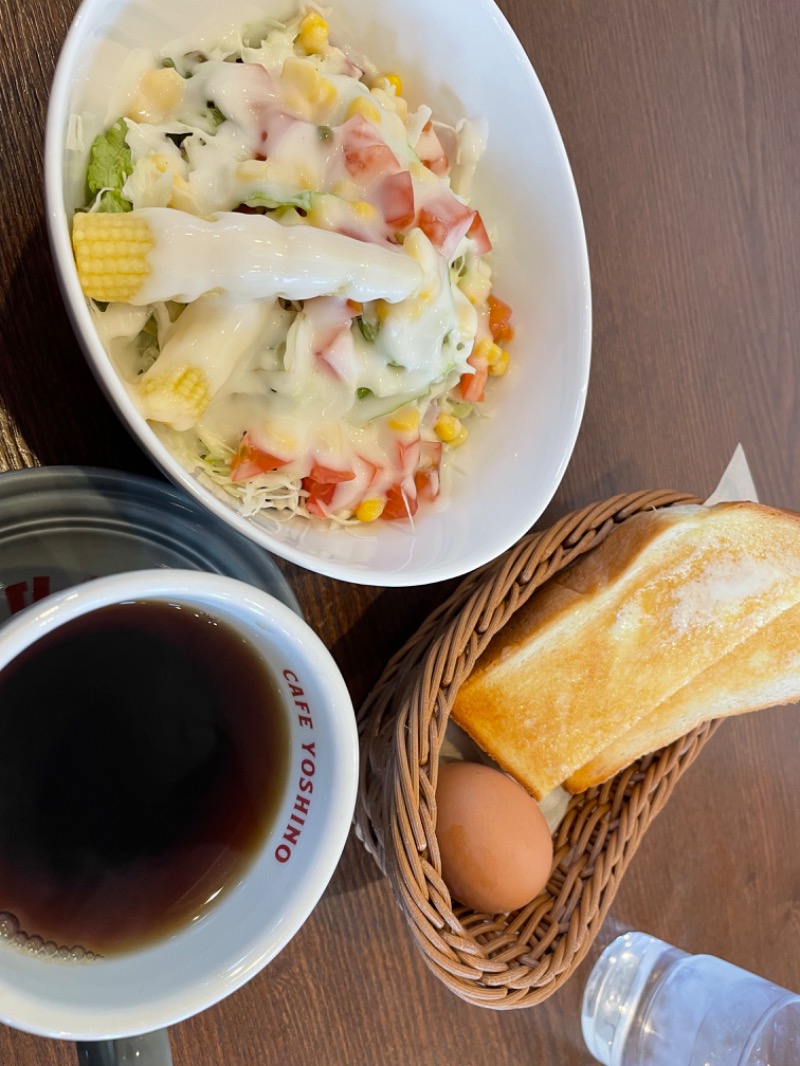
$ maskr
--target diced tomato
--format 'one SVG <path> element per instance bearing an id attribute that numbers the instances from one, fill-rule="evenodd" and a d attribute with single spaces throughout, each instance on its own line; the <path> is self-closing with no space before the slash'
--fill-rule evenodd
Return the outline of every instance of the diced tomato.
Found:
<path id="1" fill-rule="evenodd" d="M 313 464 L 308 478 L 317 483 L 326 485 L 339 483 L 355 479 L 355 473 L 351 471 L 334 469 L 320 464 L 315 460 Z"/>
<path id="2" fill-rule="evenodd" d="M 443 447 L 441 440 L 431 441 L 421 441 L 420 450 L 420 465 L 424 468 L 438 468 L 441 462 Z"/>
<path id="3" fill-rule="evenodd" d="M 488 367 L 486 363 L 474 361 L 472 355 L 466 361 L 475 368 L 473 373 L 465 373 L 460 376 L 459 391 L 463 400 L 470 402 L 479 402 L 483 400 L 486 384 L 488 380 Z"/>
<path id="4" fill-rule="evenodd" d="M 305 504 L 308 511 L 315 516 L 322 518 L 329 518 L 329 509 L 331 505 L 338 485 L 354 479 L 355 473 L 348 470 L 339 470 L 322 465 L 315 460 L 312 465 L 309 475 L 302 479 L 302 487 L 308 494 Z"/>
<path id="5" fill-rule="evenodd" d="M 450 171 L 450 164 L 440 140 L 430 121 L 423 128 L 415 147 L 422 163 L 438 176 L 444 176 Z"/>
<path id="6" fill-rule="evenodd" d="M 231 465 L 230 480 L 236 483 L 244 481 L 263 473 L 275 470 L 288 464 L 289 460 L 277 457 L 261 449 L 254 443 L 250 433 L 245 433 L 233 458 Z"/>
<path id="7" fill-rule="evenodd" d="M 438 469 L 426 469 L 417 472 L 414 479 L 417 492 L 418 499 L 427 502 L 432 502 L 438 496 L 440 487 L 440 477 Z"/>
<path id="8" fill-rule="evenodd" d="M 415 212 L 414 193 L 411 175 L 408 171 L 400 171 L 394 174 L 387 175 L 381 182 L 375 195 L 376 205 L 388 225 L 396 229 L 402 229 L 414 222 Z"/>
<path id="9" fill-rule="evenodd" d="M 371 240 L 371 236 L 365 227 L 362 229 L 342 225 L 334 227 L 334 231 L 353 240 L 367 242 Z"/>
<path id="10" fill-rule="evenodd" d="M 413 439 L 405 441 L 401 440 L 397 440 L 396 444 L 397 454 L 397 466 L 404 476 L 411 476 L 419 464 L 421 444 L 418 433 Z"/>
<path id="11" fill-rule="evenodd" d="M 491 251 L 492 245 L 480 214 L 476 211 L 471 224 L 467 232 L 467 236 L 471 238 L 475 245 L 475 250 L 478 255 L 483 255 Z"/>
<path id="12" fill-rule="evenodd" d="M 329 518 L 329 509 L 338 484 L 334 482 L 324 483 L 314 481 L 311 477 L 304 477 L 301 483 L 303 488 L 308 494 L 305 503 L 308 512 L 320 518 Z"/>
<path id="13" fill-rule="evenodd" d="M 319 337 L 319 347 L 315 347 L 314 354 L 317 366 L 338 380 L 346 379 L 348 370 L 352 363 L 354 350 L 352 336 L 350 330 L 350 320 L 326 336 Z"/>
<path id="14" fill-rule="evenodd" d="M 420 227 L 435 247 L 441 249 L 447 238 L 448 232 L 448 228 L 446 222 L 438 216 L 438 214 L 427 208 L 423 208 L 420 212 L 418 222 Z"/>
<path id="15" fill-rule="evenodd" d="M 267 157 L 267 151 L 266 146 L 268 138 L 268 131 L 265 129 L 260 132 L 259 141 L 261 148 L 255 151 L 254 158 L 258 161 L 266 161 Z"/>
<path id="16" fill-rule="evenodd" d="M 265 97 L 262 89 L 257 99 L 253 97 L 252 110 L 253 118 L 259 123 L 258 145 L 254 147 L 254 157 L 264 159 L 275 154 L 283 138 L 300 124 L 298 119 L 276 108 L 272 102 L 274 89 L 270 88 L 269 95 Z M 267 74 L 263 67 L 259 64 L 249 65 L 260 69 L 263 74 Z"/>
<path id="17" fill-rule="evenodd" d="M 400 520 L 412 517 L 416 514 L 418 507 L 418 502 L 415 495 L 409 495 L 408 491 L 401 490 L 400 485 L 393 485 L 387 490 L 384 508 L 380 517 L 385 520 Z"/>
<path id="18" fill-rule="evenodd" d="M 365 482 L 367 490 L 377 482 L 381 473 L 381 468 L 362 456 L 358 455 L 357 458 L 359 463 L 363 464 L 365 468 Z"/>
<path id="19" fill-rule="evenodd" d="M 415 475 L 415 482 L 418 498 L 424 501 L 430 502 L 438 496 L 441 482 L 440 469 L 443 451 L 442 441 L 421 441 L 419 467 Z"/>
<path id="20" fill-rule="evenodd" d="M 459 243 L 468 231 L 476 213 L 457 199 L 454 195 L 446 193 L 429 200 L 421 209 L 417 220 L 419 226 L 434 246 L 449 260 L 452 256 Z"/>
<path id="21" fill-rule="evenodd" d="M 423 161 L 424 165 L 429 168 L 432 172 L 438 176 L 445 176 L 449 173 L 450 167 L 446 157 L 443 152 L 441 155 L 432 160 L 427 160 Z"/>
<path id="22" fill-rule="evenodd" d="M 377 130 L 361 114 L 354 114 L 339 129 L 342 136 L 342 145 L 345 167 L 351 176 L 364 184 L 369 184 L 382 175 L 397 172 L 400 168 L 398 161 Z"/>
<path id="23" fill-rule="evenodd" d="M 354 352 L 351 331 L 352 320 L 355 314 L 353 309 L 342 296 L 325 296 L 307 300 L 304 305 L 304 311 L 312 332 L 310 340 L 310 346 L 315 368 L 337 379 L 346 378 L 353 359 Z"/>
<path id="24" fill-rule="evenodd" d="M 512 309 L 508 304 L 491 294 L 488 298 L 489 316 L 489 328 L 494 341 L 499 344 L 511 340 L 514 335 L 514 330 L 510 323 Z"/>

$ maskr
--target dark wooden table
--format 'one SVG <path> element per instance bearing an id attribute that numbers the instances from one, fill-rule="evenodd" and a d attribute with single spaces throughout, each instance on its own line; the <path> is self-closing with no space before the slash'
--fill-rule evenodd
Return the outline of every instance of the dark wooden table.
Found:
<path id="1" fill-rule="evenodd" d="M 737 442 L 743 442 L 762 500 L 800 510 L 800 9 L 795 0 L 548 0 L 500 0 L 544 84 L 563 135 L 581 198 L 592 268 L 594 321 L 593 367 L 585 419 L 567 475 L 540 525 L 592 500 L 639 488 L 673 488 L 705 495 L 713 488 Z M 172 1030 L 174 1058 L 179 1066 L 295 1066 L 589 1065 L 578 1028 L 580 996 L 592 960 L 618 930 L 642 928 L 693 951 L 709 951 L 800 990 L 800 710 L 787 707 L 728 722 L 713 737 L 645 838 L 620 889 L 602 934 L 576 976 L 542 1006 L 500 1014 L 463 1004 L 427 973 L 382 877 L 352 837 L 337 873 L 314 914 L 289 946 L 256 980 L 222 1004 Z M 42 196 L 43 123 L 52 73 L 77 0 L 2 0 L 0 7 L 0 469 L 65 463 L 90 464 L 156 474 L 112 414 L 87 370 L 61 305 L 47 247 Z M 284 566 L 310 620 L 336 656 L 357 704 L 391 655 L 442 599 L 450 585 L 388 591 L 337 582 Z M 74 1047 L 0 1028 L 0 1063 L 26 1066 L 75 1063 Z"/>

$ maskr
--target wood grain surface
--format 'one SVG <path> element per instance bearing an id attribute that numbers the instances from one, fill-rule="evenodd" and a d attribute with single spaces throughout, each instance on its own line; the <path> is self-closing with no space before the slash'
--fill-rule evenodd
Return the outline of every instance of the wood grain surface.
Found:
<path id="1" fill-rule="evenodd" d="M 797 0 L 548 0 L 501 0 L 501 6 L 526 49 L 551 101 L 573 168 L 584 215 L 592 273 L 594 325 L 593 365 L 584 421 L 568 473 L 539 525 L 592 500 L 639 488 L 671 488 L 704 495 L 712 489 L 738 441 L 744 445 L 762 500 L 800 510 L 800 12 Z M 690 950 L 716 954 L 800 990 L 800 712 L 786 708 L 727 722 L 713 738 L 652 827 L 626 876 L 602 934 L 577 976 L 547 1002 L 527 1011 L 496 1013 L 466 1005 L 446 991 L 424 967 L 383 878 L 352 837 L 328 891 L 298 936 L 261 975 L 222 1004 L 172 1029 L 173 1055 L 178 1066 L 342 1066 L 529 1066 L 589 1066 L 579 1027 L 580 996 L 589 967 L 605 943 L 625 928 L 642 928 Z M 62 306 L 47 244 L 42 190 L 44 118 L 55 61 L 75 10 L 76 0 L 1 0 L 0 16 L 0 470 L 39 464 L 89 464 L 157 475 L 114 416 L 86 368 Z M 358 704 L 388 659 L 446 594 L 449 584 L 402 590 L 364 588 L 322 578 L 282 564 L 312 624 L 332 650 Z M 74 1047 L 0 1027 L 0 1063 L 39 1066 L 75 1064 Z"/>

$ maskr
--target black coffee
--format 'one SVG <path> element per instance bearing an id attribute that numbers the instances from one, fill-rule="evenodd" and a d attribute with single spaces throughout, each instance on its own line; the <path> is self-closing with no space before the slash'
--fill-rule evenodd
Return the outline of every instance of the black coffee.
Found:
<path id="1" fill-rule="evenodd" d="M 199 916 L 239 879 L 273 821 L 289 768 L 289 729 L 276 684 L 256 650 L 222 622 L 188 607 L 156 602 L 131 602 L 97 610 L 56 629 L 11 663 L 0 675 L 0 912 L 12 912 L 27 935 L 104 954 L 131 949 L 173 932 Z"/>

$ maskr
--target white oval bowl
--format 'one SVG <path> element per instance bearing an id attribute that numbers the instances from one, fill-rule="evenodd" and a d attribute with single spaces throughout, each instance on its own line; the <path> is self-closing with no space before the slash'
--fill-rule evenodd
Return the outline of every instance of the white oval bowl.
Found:
<path id="1" fill-rule="evenodd" d="M 471 204 L 481 211 L 494 243 L 492 258 L 496 292 L 515 310 L 510 373 L 493 383 L 488 405 L 494 415 L 470 426 L 470 438 L 453 456 L 449 498 L 440 506 L 421 508 L 413 522 L 379 522 L 347 531 L 325 531 L 300 518 L 281 525 L 242 516 L 185 470 L 161 442 L 138 411 L 109 360 L 95 330 L 77 278 L 70 242 L 71 213 L 82 203 L 86 161 L 90 139 L 115 117 L 106 113 L 123 61 L 134 48 L 155 50 L 190 30 L 220 27 L 220 7 L 216 0 L 83 0 L 64 45 L 52 88 L 46 130 L 45 177 L 49 234 L 62 291 L 74 327 L 97 380 L 129 431 L 165 474 L 207 508 L 266 549 L 309 570 L 361 584 L 399 586 L 423 584 L 459 576 L 499 555 L 531 527 L 554 495 L 569 461 L 582 419 L 589 376 L 591 337 L 591 307 L 588 259 L 580 209 L 570 167 L 551 109 L 523 48 L 493 0 L 339 0 L 330 12 L 331 36 L 366 54 L 382 69 L 399 71 L 412 108 L 426 102 L 444 122 L 478 116 L 488 120 L 488 148 L 477 172 Z M 223 24 L 240 25 L 266 13 L 283 19 L 297 9 L 283 0 L 267 0 L 258 7 L 242 0 L 226 3 Z M 84 130 L 83 151 L 68 149 L 72 117 L 80 115 Z"/>

